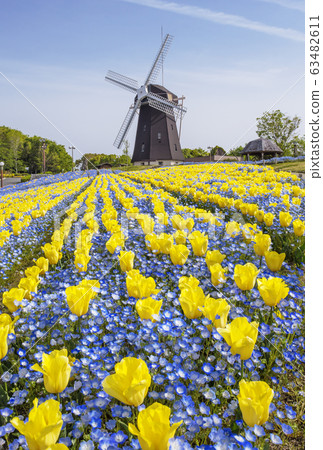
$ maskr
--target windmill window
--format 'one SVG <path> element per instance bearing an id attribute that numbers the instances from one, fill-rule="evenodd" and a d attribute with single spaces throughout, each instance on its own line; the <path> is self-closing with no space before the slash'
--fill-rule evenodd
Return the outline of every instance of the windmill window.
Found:
<path id="1" fill-rule="evenodd" d="M 160 144 L 161 142 L 161 134 L 159 131 L 157 134 L 157 139 Z"/>
<path id="2" fill-rule="evenodd" d="M 143 129 L 144 133 L 146 131 L 147 127 L 146 123 L 145 125 L 144 123 Z"/>
<path id="3" fill-rule="evenodd" d="M 174 150 L 177 151 L 177 146 L 178 145 L 174 144 Z"/>
<path id="4" fill-rule="evenodd" d="M 173 125 L 171 123 L 171 128 L 173 131 Z"/>
<path id="5" fill-rule="evenodd" d="M 143 143 L 142 142 L 141 151 L 142 152 L 144 152 L 145 148 L 145 144 Z"/>

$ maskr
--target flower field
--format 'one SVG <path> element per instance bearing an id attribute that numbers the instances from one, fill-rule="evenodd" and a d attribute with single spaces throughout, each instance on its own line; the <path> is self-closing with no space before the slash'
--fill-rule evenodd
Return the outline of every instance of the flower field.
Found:
<path id="1" fill-rule="evenodd" d="M 17 449 L 152 449 L 304 449 L 304 364 L 305 360 L 304 317 L 304 262 L 305 198 L 304 181 L 287 172 L 275 172 L 271 167 L 232 163 L 211 165 L 189 165 L 119 173 L 89 171 L 87 175 L 72 173 L 49 177 L 0 190 L 0 284 L 1 294 L 0 337 L 0 448 Z"/>

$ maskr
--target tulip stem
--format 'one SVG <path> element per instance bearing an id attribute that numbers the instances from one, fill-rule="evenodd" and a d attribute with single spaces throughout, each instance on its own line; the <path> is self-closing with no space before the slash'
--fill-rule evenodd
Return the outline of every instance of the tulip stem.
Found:
<path id="1" fill-rule="evenodd" d="M 267 324 L 270 325 L 272 324 L 273 314 L 273 307 L 270 307 L 270 311 Z"/>
<path id="2" fill-rule="evenodd" d="M 243 379 L 244 375 L 244 360 L 241 360 L 241 381 Z"/>
<path id="3" fill-rule="evenodd" d="M 263 256 L 261 254 L 260 259 L 259 268 L 261 268 Z"/>
<path id="4" fill-rule="evenodd" d="M 60 396 L 58 392 L 57 395 L 57 401 L 60 402 Z"/>

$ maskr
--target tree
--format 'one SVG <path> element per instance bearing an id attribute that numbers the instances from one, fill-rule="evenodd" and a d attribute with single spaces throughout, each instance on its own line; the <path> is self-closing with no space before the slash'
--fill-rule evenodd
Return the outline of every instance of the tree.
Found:
<path id="1" fill-rule="evenodd" d="M 117 166 L 122 165 L 131 165 L 131 159 L 128 155 L 122 154 L 124 155 L 119 156 L 116 161 L 115 165 Z"/>
<path id="2" fill-rule="evenodd" d="M 296 136 L 291 143 L 292 146 L 293 156 L 304 156 L 305 154 L 305 136 L 300 136 L 302 137 Z"/>
<path id="3" fill-rule="evenodd" d="M 292 140 L 295 139 L 295 132 L 301 123 L 301 119 L 297 116 L 291 118 L 287 116 L 279 110 L 276 110 L 272 112 L 266 112 L 259 118 L 257 118 L 257 132 L 258 136 L 267 139 L 269 139 L 276 143 L 283 151 L 285 156 L 288 156 L 292 154 Z"/>
<path id="4" fill-rule="evenodd" d="M 245 146 L 239 146 L 232 149 L 228 152 L 228 155 L 233 156 L 240 156 L 241 151 L 244 149 L 247 144 L 243 145 Z"/>
<path id="5" fill-rule="evenodd" d="M 221 156 L 226 154 L 225 150 L 221 147 L 217 145 L 217 146 L 212 147 L 210 152 L 212 156 L 216 155 L 220 155 Z"/>
<path id="6" fill-rule="evenodd" d="M 128 140 L 125 140 L 124 142 L 123 155 L 128 156 L 129 156 L 129 150 L 130 144 Z"/>
<path id="7" fill-rule="evenodd" d="M 12 153 L 15 165 L 14 170 L 15 168 L 15 172 L 17 175 L 18 169 L 18 161 L 20 158 L 20 154 L 22 150 L 23 146 L 23 142 L 25 137 L 20 131 L 14 129 L 10 129 L 7 134 L 8 142 L 9 140 L 10 149 Z"/>
<path id="8" fill-rule="evenodd" d="M 209 153 L 201 148 L 191 149 L 187 148 L 183 148 L 182 151 L 184 155 L 185 158 L 190 158 L 202 156 L 208 156 L 209 154 Z"/>

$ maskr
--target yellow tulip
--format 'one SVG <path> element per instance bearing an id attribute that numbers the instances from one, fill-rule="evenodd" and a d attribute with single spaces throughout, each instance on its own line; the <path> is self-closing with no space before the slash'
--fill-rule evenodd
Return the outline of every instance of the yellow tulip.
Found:
<path id="1" fill-rule="evenodd" d="M 268 225 L 268 227 L 272 226 L 273 222 L 275 216 L 271 213 L 269 212 L 264 215 L 264 221 L 267 227 Z"/>
<path id="2" fill-rule="evenodd" d="M 164 233 L 160 233 L 157 238 L 160 251 L 164 254 L 169 254 L 170 252 L 170 248 L 172 247 L 173 243 L 173 235 L 171 235 Z"/>
<path id="3" fill-rule="evenodd" d="M 19 432 L 25 436 L 29 450 L 45 450 L 55 444 L 58 439 L 63 423 L 59 402 L 52 399 L 46 401 L 39 406 L 38 405 L 38 398 L 33 401 L 34 408 L 29 412 L 29 420 L 25 423 L 17 417 L 13 418 L 10 422 Z"/>
<path id="4" fill-rule="evenodd" d="M 14 236 L 18 236 L 20 234 L 23 227 L 23 223 L 18 220 L 13 220 L 11 223 Z"/>
<path id="5" fill-rule="evenodd" d="M 253 351 L 258 334 L 258 328 L 259 324 L 257 322 L 253 322 L 249 323 L 246 317 L 237 317 L 229 324 L 224 328 L 217 328 L 217 332 L 224 338 L 227 343 L 231 348 L 232 355 L 240 354 L 241 360 L 245 360 L 250 358 Z"/>
<path id="6" fill-rule="evenodd" d="M 274 251 L 268 251 L 266 252 L 265 253 L 265 259 L 267 266 L 271 271 L 275 272 L 280 270 L 283 262 L 285 259 L 286 254 L 284 253 L 280 254 Z"/>
<path id="7" fill-rule="evenodd" d="M 186 317 L 190 319 L 194 319 L 199 317 L 203 314 L 200 308 L 204 306 L 205 298 L 206 298 L 203 291 L 201 287 L 198 286 L 196 287 L 182 290 L 179 299 L 183 312 Z"/>
<path id="8" fill-rule="evenodd" d="M 192 232 L 188 237 L 189 240 L 193 250 L 193 253 L 197 256 L 202 256 L 206 253 L 208 245 L 208 236 L 203 232 L 201 232 L 197 230 L 197 231 Z"/>
<path id="9" fill-rule="evenodd" d="M 171 426 L 169 420 L 171 411 L 169 407 L 156 402 L 139 412 L 137 423 L 137 427 L 132 424 L 128 424 L 128 428 L 131 433 L 138 437 L 140 445 L 142 450 L 169 450 L 169 439 L 173 438 L 178 427 L 181 425 L 182 421 L 175 423 Z"/>
<path id="10" fill-rule="evenodd" d="M 69 307 L 71 312 L 79 317 L 85 315 L 88 311 L 90 301 L 92 297 L 92 290 L 82 286 L 71 286 L 67 287 L 65 291 L 67 299 L 67 303 Z"/>
<path id="11" fill-rule="evenodd" d="M 3 304 L 8 308 L 11 313 L 15 312 L 19 307 L 20 309 L 20 304 L 24 298 L 24 297 L 26 290 L 21 288 L 13 288 L 9 290 L 11 291 L 7 291 L 3 293 Z"/>
<path id="12" fill-rule="evenodd" d="M 159 313 L 162 305 L 162 301 L 155 300 L 150 297 L 146 298 L 137 300 L 136 305 L 135 307 L 137 312 L 141 319 L 151 320 L 152 322 L 156 321 L 154 317 L 153 318 L 154 315 L 158 316 Z"/>
<path id="13" fill-rule="evenodd" d="M 11 232 L 7 230 L 4 230 L 0 232 L 0 246 L 1 248 L 4 244 L 9 238 L 12 233 Z"/>
<path id="14" fill-rule="evenodd" d="M 125 242 L 125 238 L 122 232 L 117 232 L 119 233 L 112 234 L 112 235 L 106 243 L 106 247 L 108 251 L 113 255 L 117 247 L 123 247 Z"/>
<path id="15" fill-rule="evenodd" d="M 86 272 L 87 270 L 87 265 L 91 259 L 92 258 L 88 255 L 82 252 L 77 252 L 75 256 L 75 260 L 74 262 L 76 269 L 80 272 Z"/>
<path id="16" fill-rule="evenodd" d="M 254 246 L 254 250 L 256 254 L 260 256 L 264 256 L 265 252 L 269 250 L 271 243 L 271 239 L 270 235 L 266 234 L 258 233 L 254 238 L 255 243 Z"/>
<path id="17" fill-rule="evenodd" d="M 171 260 L 174 265 L 184 265 L 187 259 L 190 252 L 188 248 L 184 245 L 180 244 L 178 245 L 173 245 L 170 249 L 170 256 Z"/>
<path id="18" fill-rule="evenodd" d="M 49 267 L 49 260 L 43 257 L 39 257 L 36 262 L 36 266 L 40 268 L 41 270 L 39 274 L 39 275 L 43 275 L 48 271 Z"/>
<path id="19" fill-rule="evenodd" d="M 246 203 L 241 203 L 239 207 L 242 214 L 245 215 L 248 213 L 248 204 Z"/>
<path id="20" fill-rule="evenodd" d="M 54 350 L 49 354 L 43 353 L 42 358 L 42 368 L 37 364 L 33 365 L 30 369 L 40 372 L 44 375 L 44 381 L 45 389 L 50 393 L 59 393 L 65 390 L 69 381 L 72 366 L 75 359 L 70 357 L 68 357 L 68 353 L 66 349 L 60 350 Z"/>
<path id="21" fill-rule="evenodd" d="M 296 236 L 303 236 L 305 229 L 305 223 L 299 219 L 297 219 L 293 221 L 293 225 L 294 233 Z"/>
<path id="22" fill-rule="evenodd" d="M 220 254 L 222 253 L 218 250 L 213 250 L 215 251 L 207 251 L 205 259 L 205 261 L 209 270 L 210 270 L 210 266 L 211 266 L 217 263 L 220 264 L 221 264 L 226 257 L 226 255 Z"/>
<path id="23" fill-rule="evenodd" d="M 41 270 L 37 265 L 35 266 L 30 267 L 25 270 L 25 274 L 27 278 L 30 277 L 35 278 L 38 282 L 39 278 L 39 274 L 40 275 Z"/>
<path id="24" fill-rule="evenodd" d="M 148 249 L 152 252 L 156 254 L 158 254 L 160 251 L 160 247 L 158 237 L 156 234 L 152 233 L 145 235 L 145 242 Z"/>
<path id="25" fill-rule="evenodd" d="M 279 214 L 280 223 L 282 227 L 288 227 L 290 224 L 292 220 L 292 217 L 290 213 L 281 211 Z"/>
<path id="26" fill-rule="evenodd" d="M 247 204 L 247 206 L 248 214 L 254 216 L 255 214 L 258 210 L 258 205 L 256 204 Z"/>
<path id="27" fill-rule="evenodd" d="M 54 444 L 46 448 L 46 450 L 69 450 L 67 446 L 65 444 L 57 443 L 55 444 Z"/>
<path id="28" fill-rule="evenodd" d="M 172 216 L 171 220 L 173 228 L 177 229 L 178 230 L 183 231 L 185 228 L 185 220 L 182 216 L 178 215 L 173 215 L 175 216 Z"/>
<path id="29" fill-rule="evenodd" d="M 64 243 L 63 239 L 58 239 L 60 240 L 54 239 L 52 239 L 51 244 L 59 253 L 62 248 L 64 244 Z"/>
<path id="30" fill-rule="evenodd" d="M 159 224 L 166 226 L 168 225 L 168 214 L 164 212 L 161 212 L 156 214 L 157 218 Z"/>
<path id="31" fill-rule="evenodd" d="M 182 230 L 177 230 L 174 234 L 174 238 L 177 245 L 181 245 L 179 244 L 185 245 L 186 243 L 187 236 L 187 232 Z"/>
<path id="32" fill-rule="evenodd" d="M 139 299 L 148 297 L 154 294 L 156 294 L 160 291 L 155 289 L 156 286 L 155 281 L 151 276 L 147 278 L 140 274 L 139 270 L 131 269 L 127 274 L 126 283 L 128 295 L 135 298 L 139 298 Z"/>
<path id="33" fill-rule="evenodd" d="M 251 263 L 248 263 L 244 265 L 237 264 L 235 267 L 234 272 L 234 280 L 239 288 L 242 290 L 249 290 L 253 288 L 255 284 L 256 278 L 260 271 L 259 271 L 255 265 Z"/>
<path id="34" fill-rule="evenodd" d="M 92 299 L 96 297 L 97 293 L 97 292 L 100 288 L 100 282 L 97 280 L 93 280 L 83 279 L 79 284 L 78 286 L 81 287 L 85 287 L 89 292 L 90 298 Z"/>
<path id="35" fill-rule="evenodd" d="M 138 406 L 142 404 L 147 394 L 151 381 L 151 377 L 146 363 L 141 358 L 125 357 L 120 362 L 115 365 L 115 374 L 109 375 L 105 378 L 102 384 L 104 390 L 107 394 L 128 405 L 134 406 Z"/>
<path id="36" fill-rule="evenodd" d="M 154 227 L 154 219 L 148 215 L 143 214 L 139 216 L 138 215 L 137 220 L 141 227 L 145 235 L 153 233 Z"/>
<path id="37" fill-rule="evenodd" d="M 289 288 L 281 278 L 271 277 L 269 279 L 263 278 L 257 280 L 258 288 L 260 294 L 266 305 L 271 306 L 271 307 L 275 306 L 279 303 L 281 299 L 285 298 L 289 292 Z"/>
<path id="38" fill-rule="evenodd" d="M 135 207 L 134 207 L 130 209 L 126 212 L 126 215 L 129 220 L 130 219 L 137 219 L 137 217 L 138 217 L 140 213 L 139 212 L 139 208 Z"/>
<path id="39" fill-rule="evenodd" d="M 25 290 L 24 298 L 31 300 L 33 298 L 32 293 L 37 293 L 37 287 L 40 281 L 31 276 L 26 277 L 28 278 L 21 278 L 18 285 L 18 288 L 21 288 Z"/>
<path id="40" fill-rule="evenodd" d="M 16 317 L 12 320 L 9 314 L 3 313 L 4 314 L 0 314 L 0 327 L 8 326 L 9 328 L 8 333 L 15 334 L 14 325 L 17 321 L 19 318 L 20 317 Z"/>
<path id="41" fill-rule="evenodd" d="M 8 342 L 7 344 L 8 335 L 10 331 L 10 326 L 8 325 L 3 325 L 5 326 L 0 325 L 0 360 L 1 360 L 7 355 L 8 349 Z"/>
<path id="42" fill-rule="evenodd" d="M 230 310 L 230 306 L 228 304 L 225 299 L 219 298 L 221 299 L 215 299 L 210 297 L 206 297 L 205 301 L 204 306 L 202 310 L 203 315 L 212 322 L 212 325 L 208 325 L 207 327 L 211 332 L 212 327 L 219 328 L 225 328 L 227 324 L 227 320 L 228 314 Z"/>
<path id="43" fill-rule="evenodd" d="M 188 230 L 190 233 L 194 226 L 194 219 L 192 218 L 185 219 L 181 216 L 179 215 L 174 215 L 172 218 L 172 224 L 174 228 L 181 231 Z"/>
<path id="44" fill-rule="evenodd" d="M 260 381 L 249 381 L 241 380 L 239 384 L 239 389 L 240 391 L 237 397 L 239 402 L 239 406 L 243 416 L 243 419 L 249 427 L 253 427 L 255 425 L 262 425 L 269 419 L 269 407 L 274 395 L 274 391 L 269 386 L 266 382 Z"/>
<path id="45" fill-rule="evenodd" d="M 110 209 L 110 210 L 103 213 L 101 217 L 101 219 L 103 223 L 109 220 L 113 219 L 117 219 L 117 210 L 114 209 Z"/>
<path id="46" fill-rule="evenodd" d="M 121 271 L 126 272 L 127 272 L 133 269 L 134 256 L 135 256 L 133 252 L 131 251 L 121 251 L 118 257 Z"/>
<path id="47" fill-rule="evenodd" d="M 49 261 L 49 263 L 54 265 L 58 263 L 62 256 L 62 253 L 58 251 L 56 247 L 52 244 L 48 243 L 46 243 L 44 247 L 41 247 L 44 252 L 45 256 Z"/>
<path id="48" fill-rule="evenodd" d="M 232 235 L 234 236 L 238 234 L 239 234 L 240 230 L 240 224 L 234 221 L 233 221 L 226 223 L 226 233 L 230 235 L 231 237 Z"/>
<path id="49" fill-rule="evenodd" d="M 228 270 L 224 268 L 218 263 L 216 263 L 210 266 L 211 277 L 211 281 L 214 287 L 220 284 L 225 282 L 226 278 L 225 276 L 225 272 Z"/>
<path id="50" fill-rule="evenodd" d="M 264 215 L 265 213 L 261 210 L 257 210 L 254 215 L 258 222 L 262 223 L 264 220 Z"/>
<path id="51" fill-rule="evenodd" d="M 56 444 L 50 446 L 45 449 L 47 450 L 69 450 L 68 447 L 64 444 L 60 443 L 56 443 Z"/>
<path id="52" fill-rule="evenodd" d="M 86 222 L 87 227 L 94 233 L 98 233 L 97 232 L 99 229 L 99 225 L 97 221 L 93 218 L 92 218 Z"/>
<path id="53" fill-rule="evenodd" d="M 180 290 L 188 289 L 193 288 L 193 289 L 199 285 L 199 280 L 191 275 L 188 277 L 184 276 L 180 277 L 178 285 Z"/>

